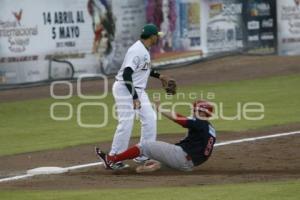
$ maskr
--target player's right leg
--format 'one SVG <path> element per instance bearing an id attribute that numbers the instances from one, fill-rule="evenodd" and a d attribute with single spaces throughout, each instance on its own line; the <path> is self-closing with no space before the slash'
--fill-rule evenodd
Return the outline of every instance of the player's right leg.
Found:
<path id="1" fill-rule="evenodd" d="M 111 164 L 126 160 L 135 158 L 141 155 L 144 155 L 152 159 L 160 162 L 172 168 L 184 171 L 191 171 L 193 167 L 193 162 L 187 159 L 187 155 L 180 146 L 175 145 L 164 142 L 158 141 L 154 142 L 144 142 L 143 144 L 134 146 L 119 154 L 113 155 L 114 156 L 107 155 L 99 150 L 96 152 L 103 162 L 107 169 L 118 169 L 111 166 Z M 156 169 L 148 168 L 152 171 Z M 150 166 L 155 166 L 154 164 Z M 147 169 L 147 166 L 144 167 Z"/>
<path id="2" fill-rule="evenodd" d="M 132 131 L 133 124 L 134 122 L 135 112 L 133 108 L 132 98 L 124 84 L 117 82 L 115 82 L 113 86 L 113 94 L 116 104 L 116 108 L 118 120 L 118 125 L 116 130 L 114 136 L 111 148 L 109 155 L 113 156 L 114 155 L 122 152 L 126 150 L 128 147 L 129 142 Z"/>
<path id="3" fill-rule="evenodd" d="M 141 91 L 140 98 L 141 104 L 141 108 L 138 112 L 140 118 L 141 126 L 141 131 L 140 144 L 141 144 L 146 141 L 156 141 L 157 131 L 157 118 L 156 113 L 152 107 L 152 105 L 146 92 L 145 91 Z M 143 163 L 148 160 L 148 158 L 144 156 L 140 156 L 133 160 L 138 163 Z"/>

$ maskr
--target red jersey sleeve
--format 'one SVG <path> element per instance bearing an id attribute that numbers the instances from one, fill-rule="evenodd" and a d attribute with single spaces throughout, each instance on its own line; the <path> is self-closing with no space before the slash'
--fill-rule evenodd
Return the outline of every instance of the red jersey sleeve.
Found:
<path id="1" fill-rule="evenodd" d="M 176 113 L 176 119 L 174 121 L 182 126 L 186 128 L 188 123 L 188 118 L 180 114 Z"/>

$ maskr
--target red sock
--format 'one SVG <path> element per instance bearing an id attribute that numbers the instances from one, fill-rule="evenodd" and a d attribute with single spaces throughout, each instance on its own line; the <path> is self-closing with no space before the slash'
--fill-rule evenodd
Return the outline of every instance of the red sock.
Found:
<path id="1" fill-rule="evenodd" d="M 112 156 L 108 156 L 108 159 L 114 163 L 121 161 L 135 158 L 139 156 L 140 155 L 140 151 L 139 147 L 135 146 L 133 146 L 122 153 Z"/>

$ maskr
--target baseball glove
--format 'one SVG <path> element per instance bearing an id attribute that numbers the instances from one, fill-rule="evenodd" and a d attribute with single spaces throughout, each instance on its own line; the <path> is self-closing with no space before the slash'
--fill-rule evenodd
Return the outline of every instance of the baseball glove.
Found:
<path id="1" fill-rule="evenodd" d="M 175 95 L 176 93 L 177 88 L 177 84 L 175 80 L 173 79 L 170 79 L 162 81 L 163 87 L 168 95 Z"/>

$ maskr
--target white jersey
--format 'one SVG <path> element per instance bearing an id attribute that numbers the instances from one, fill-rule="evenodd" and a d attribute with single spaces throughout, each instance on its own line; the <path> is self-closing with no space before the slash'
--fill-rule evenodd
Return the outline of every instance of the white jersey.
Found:
<path id="1" fill-rule="evenodd" d="M 143 43 L 139 40 L 133 44 L 128 50 L 126 54 L 122 65 L 116 76 L 116 80 L 121 81 L 123 81 L 123 73 L 125 68 L 129 67 L 134 71 L 132 75 L 133 86 L 136 88 L 140 88 L 145 89 L 150 75 L 151 67 L 151 60 L 149 51 L 146 48 Z"/>

